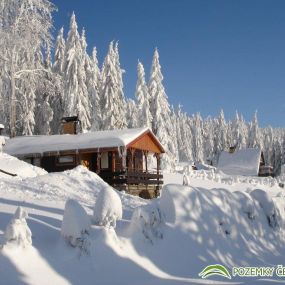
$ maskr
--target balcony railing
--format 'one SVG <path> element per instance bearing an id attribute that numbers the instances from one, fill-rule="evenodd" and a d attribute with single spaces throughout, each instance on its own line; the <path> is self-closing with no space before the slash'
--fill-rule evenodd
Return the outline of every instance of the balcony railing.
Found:
<path id="1" fill-rule="evenodd" d="M 101 170 L 100 175 L 105 181 L 111 185 L 122 185 L 120 184 L 135 185 L 141 184 L 148 185 L 154 185 L 159 186 L 163 184 L 163 179 L 162 181 L 163 175 L 159 172 L 160 173 L 154 172 L 145 172 L 133 171 L 129 171 L 125 170 L 127 171 L 119 171 L 115 172 L 107 171 L 102 171 Z"/>

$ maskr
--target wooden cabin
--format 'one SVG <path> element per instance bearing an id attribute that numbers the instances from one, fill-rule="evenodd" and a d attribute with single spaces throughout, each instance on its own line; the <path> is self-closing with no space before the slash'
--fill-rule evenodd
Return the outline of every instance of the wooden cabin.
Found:
<path id="1" fill-rule="evenodd" d="M 13 138 L 7 141 L 4 151 L 34 165 L 41 167 L 50 172 L 62 171 L 73 168 L 79 165 L 83 165 L 100 176 L 108 183 L 118 190 L 124 190 L 129 193 L 145 198 L 153 198 L 159 195 L 162 183 L 162 175 L 160 169 L 160 160 L 164 150 L 162 146 L 150 129 L 146 128 L 133 129 L 101 131 L 77 134 L 70 134 L 43 136 L 25 136 Z M 148 159 L 151 155 L 156 161 L 156 169 L 150 171 L 148 164 Z"/>

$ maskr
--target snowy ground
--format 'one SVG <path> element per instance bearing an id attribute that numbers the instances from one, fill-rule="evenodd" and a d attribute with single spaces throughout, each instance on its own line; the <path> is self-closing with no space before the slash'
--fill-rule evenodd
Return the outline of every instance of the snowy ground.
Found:
<path id="1" fill-rule="evenodd" d="M 92 222 L 93 208 L 101 189 L 108 187 L 98 176 L 81 167 L 62 173 L 47 174 L 41 170 L 24 164 L 6 155 L 2 155 L 0 164 L 5 165 L 5 160 L 9 161 L 20 176 L 14 177 L 2 175 L 0 183 L 0 243 L 2 247 L 0 254 L 0 270 L 1 284 L 148 284 L 267 284 L 271 282 L 285 284 L 285 278 L 274 277 L 270 278 L 246 278 L 236 277 L 230 280 L 214 276 L 210 279 L 202 280 L 198 275 L 206 265 L 218 263 L 223 264 L 229 269 L 233 266 L 275 266 L 279 264 L 285 265 L 285 243 L 284 228 L 285 212 L 284 191 L 275 179 L 229 176 L 210 170 L 187 172 L 187 179 L 181 173 L 168 173 L 164 175 L 165 187 L 161 198 L 148 201 L 122 193 L 118 193 L 122 202 L 123 210 L 122 219 L 118 220 L 116 228 L 96 225 L 92 225 L 82 247 L 72 247 L 61 234 L 65 203 L 70 197 L 83 206 Z M 5 242 L 4 233 L 18 206 L 22 206 L 28 213 L 27 224 L 32 233 L 32 246 L 19 246 Z M 181 184 L 188 180 L 188 187 Z M 254 189 L 262 189 L 266 191 L 259 191 Z"/>

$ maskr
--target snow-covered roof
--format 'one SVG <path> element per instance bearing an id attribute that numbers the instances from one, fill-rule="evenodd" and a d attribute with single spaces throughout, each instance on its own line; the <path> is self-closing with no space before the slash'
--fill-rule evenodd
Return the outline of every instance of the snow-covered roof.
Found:
<path id="1" fill-rule="evenodd" d="M 61 135 L 39 136 L 23 136 L 14 138 L 7 141 L 4 150 L 8 154 L 17 156 L 28 154 L 42 154 L 46 152 L 51 152 L 83 149 L 110 148 L 123 146 L 127 146 L 136 139 L 148 131 L 151 132 L 148 128 L 138 128 L 136 129 L 112 130 L 91 132 L 73 135 L 67 134 Z"/>
<path id="2" fill-rule="evenodd" d="M 229 175 L 237 175 L 256 176 L 258 175 L 261 155 L 261 150 L 257 148 L 250 148 L 246 149 L 242 149 L 234 152 L 235 153 L 230 153 L 223 151 L 220 155 L 218 163 L 218 169 Z"/>

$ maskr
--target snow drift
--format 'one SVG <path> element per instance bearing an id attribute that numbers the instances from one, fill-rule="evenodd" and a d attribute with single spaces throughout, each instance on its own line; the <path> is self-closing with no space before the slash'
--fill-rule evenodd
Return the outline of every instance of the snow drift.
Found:
<path id="1" fill-rule="evenodd" d="M 38 177 L 36 176 L 47 174 L 47 173 L 44 169 L 37 167 L 25 162 L 18 159 L 5 153 L 0 153 L 0 170 L 2 170 L 9 173 L 17 175 L 17 177 L 21 178 L 34 177 Z M 6 178 L 10 178 L 12 177 L 2 172 L 0 172 L 0 177 Z"/>

